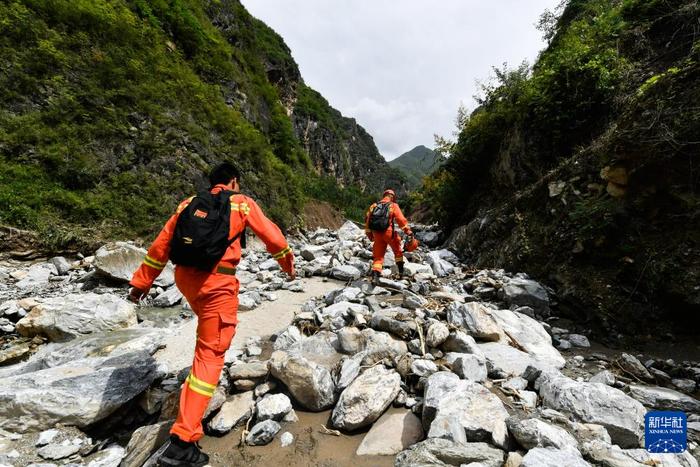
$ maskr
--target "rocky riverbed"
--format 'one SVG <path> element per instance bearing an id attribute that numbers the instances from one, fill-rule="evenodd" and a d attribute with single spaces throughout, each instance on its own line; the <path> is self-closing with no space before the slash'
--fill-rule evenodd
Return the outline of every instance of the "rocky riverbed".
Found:
<path id="1" fill-rule="evenodd" d="M 322 229 L 297 235 L 292 241 L 300 278 L 288 282 L 268 254 L 255 246 L 246 252 L 237 273 L 241 284 L 241 323 L 207 414 L 205 447 L 212 453 L 212 465 L 287 465 L 503 466 L 698 466 L 700 438 L 699 363 L 686 359 L 675 361 L 632 352 L 600 351 L 581 328 L 563 327 L 557 316 L 556 294 L 522 273 L 471 269 L 452 252 L 438 247 L 439 233 L 419 225 L 414 229 L 425 245 L 408 256 L 406 280 L 392 277 L 393 259 L 389 253 L 382 279 L 374 286 L 366 280 L 372 253 L 361 229 L 349 222 L 336 231 Z M 127 280 L 141 261 L 145 251 L 127 242 L 102 246 L 93 256 L 32 262 L 5 261 L 0 267 L 0 466 L 50 465 L 123 466 L 153 465 L 149 459 L 162 443 L 177 412 L 178 391 L 187 374 L 194 343 L 194 322 L 191 311 L 174 285 L 171 267 L 167 267 L 143 307 L 126 302 Z M 648 454 L 643 448 L 644 414 L 650 409 L 685 410 L 689 423 L 689 450 L 683 454 Z"/>

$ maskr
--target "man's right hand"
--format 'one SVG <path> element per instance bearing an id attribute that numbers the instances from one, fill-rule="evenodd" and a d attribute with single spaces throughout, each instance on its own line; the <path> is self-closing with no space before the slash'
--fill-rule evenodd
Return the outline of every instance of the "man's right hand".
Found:
<path id="1" fill-rule="evenodd" d="M 128 296 L 128 299 L 133 302 L 138 304 L 140 301 L 146 298 L 148 294 L 148 290 L 143 290 L 136 287 L 132 287 Z"/>
<path id="2" fill-rule="evenodd" d="M 296 271 L 294 266 L 292 263 L 291 269 L 288 273 L 289 280 L 295 280 L 296 278 Z"/>

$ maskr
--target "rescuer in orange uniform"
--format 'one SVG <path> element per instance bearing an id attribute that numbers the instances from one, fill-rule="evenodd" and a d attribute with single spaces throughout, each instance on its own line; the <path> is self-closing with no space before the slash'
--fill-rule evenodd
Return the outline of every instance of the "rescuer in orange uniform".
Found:
<path id="1" fill-rule="evenodd" d="M 202 418 L 217 385 L 224 362 L 224 356 L 236 332 L 239 282 L 235 276 L 235 270 L 241 258 L 241 241 L 235 240 L 228 248 L 218 265 L 210 272 L 186 266 L 175 266 L 175 283 L 198 317 L 197 336 L 193 365 L 181 391 L 178 417 L 171 430 L 171 443 L 160 459 L 161 465 L 181 465 L 202 466 L 208 462 L 208 456 L 201 451 L 196 443 L 203 435 Z M 293 254 L 278 226 L 268 219 L 257 204 L 250 198 L 238 193 L 239 189 L 240 173 L 232 164 L 224 163 L 214 168 L 209 177 L 212 195 L 224 190 L 235 192 L 230 198 L 231 206 L 229 239 L 239 236 L 245 227 L 250 227 L 289 276 L 295 278 Z M 137 302 L 146 296 L 153 283 L 165 266 L 169 258 L 170 244 L 179 215 L 193 198 L 189 198 L 180 204 L 175 214 L 169 219 L 149 250 L 142 264 L 132 277 L 130 299 Z"/>
<path id="2" fill-rule="evenodd" d="M 379 277 L 383 268 L 384 257 L 386 252 L 387 246 L 390 246 L 394 254 L 399 274 L 402 276 L 404 272 L 404 260 L 400 237 L 395 227 L 396 223 L 404 232 L 408 237 L 413 235 L 408 223 L 399 206 L 395 201 L 396 197 L 395 192 L 390 189 L 386 189 L 383 194 L 383 198 L 377 203 L 373 203 L 369 208 L 366 214 L 365 231 L 367 237 L 373 242 L 373 252 L 372 275 L 374 280 Z M 389 203 L 389 226 L 386 230 L 380 231 L 370 229 L 370 219 L 377 205 L 384 203 Z"/>

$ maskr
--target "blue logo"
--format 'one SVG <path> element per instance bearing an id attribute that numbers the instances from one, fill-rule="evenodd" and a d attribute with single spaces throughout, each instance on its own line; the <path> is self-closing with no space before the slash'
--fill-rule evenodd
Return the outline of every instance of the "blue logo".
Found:
<path id="1" fill-rule="evenodd" d="M 687 448 L 687 418 L 685 412 L 673 411 L 655 411 L 649 412 L 645 415 L 645 447 L 648 452 L 653 453 L 683 453 Z"/>

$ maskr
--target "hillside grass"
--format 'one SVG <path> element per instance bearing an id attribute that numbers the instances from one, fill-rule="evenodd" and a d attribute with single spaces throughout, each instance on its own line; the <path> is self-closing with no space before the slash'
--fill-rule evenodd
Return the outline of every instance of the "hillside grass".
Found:
<path id="1" fill-rule="evenodd" d="M 0 144 L 0 223 L 38 231 L 48 244 L 57 246 L 113 238 L 152 236 L 183 197 L 206 186 L 203 173 L 220 161 L 231 160 L 243 170 L 243 188 L 260 201 L 272 218 L 284 226 L 291 226 L 309 195 L 303 188 L 319 177 L 311 171 L 310 157 L 299 146 L 276 87 L 268 81 L 263 60 L 272 60 L 286 67 L 297 67 L 285 45 L 273 31 L 250 16 L 237 1 L 207 2 L 192 0 L 143 0 L 121 1 L 93 0 L 14 0 L 0 3 Z M 211 23 L 207 9 L 224 8 L 236 24 L 227 38 Z M 324 108 L 314 109 L 322 119 Z"/>

